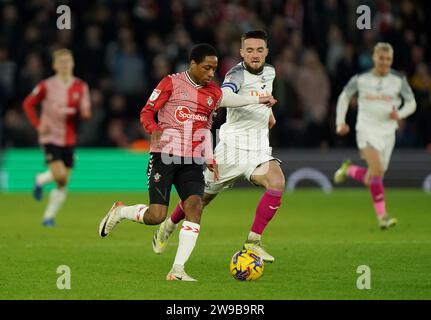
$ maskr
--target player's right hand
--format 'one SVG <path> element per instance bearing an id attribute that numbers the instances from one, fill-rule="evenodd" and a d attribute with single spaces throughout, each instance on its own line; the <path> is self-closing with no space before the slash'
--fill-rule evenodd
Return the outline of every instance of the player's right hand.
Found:
<path id="1" fill-rule="evenodd" d="M 341 124 L 337 126 L 336 133 L 341 136 L 348 134 L 350 132 L 350 128 L 349 125 L 345 124 Z"/>
<path id="2" fill-rule="evenodd" d="M 155 146 L 159 148 L 160 148 L 160 142 L 163 131 L 156 130 L 152 132 L 151 137 L 151 145 Z"/>
<path id="3" fill-rule="evenodd" d="M 50 131 L 48 125 L 44 123 L 42 123 L 38 126 L 37 130 L 39 134 L 44 135 L 42 134 L 46 134 Z"/>
<path id="4" fill-rule="evenodd" d="M 259 97 L 259 102 L 260 104 L 264 104 L 268 107 L 272 107 L 274 105 L 278 102 L 273 96 L 263 96 Z"/>
<path id="5" fill-rule="evenodd" d="M 395 106 L 394 105 L 391 114 L 390 112 L 390 117 L 391 119 L 396 121 L 400 121 L 400 118 L 398 114 L 397 110 Z"/>

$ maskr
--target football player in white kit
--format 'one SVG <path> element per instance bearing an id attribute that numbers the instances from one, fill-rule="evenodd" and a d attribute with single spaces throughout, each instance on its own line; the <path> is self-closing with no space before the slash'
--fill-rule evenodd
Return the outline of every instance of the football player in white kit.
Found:
<path id="1" fill-rule="evenodd" d="M 367 72 L 352 77 L 338 98 L 336 113 L 336 131 L 338 135 L 346 135 L 350 130 L 349 126 L 345 123 L 345 119 L 351 97 L 358 91 L 358 112 L 356 124 L 356 135 L 357 145 L 362 157 L 367 162 L 367 168 L 354 165 L 349 160 L 345 160 L 334 176 L 335 183 L 342 183 L 348 176 L 362 183 L 369 188 L 373 201 L 380 228 L 383 230 L 396 225 L 397 220 L 389 216 L 386 209 L 384 194 L 383 176 L 388 167 L 395 142 L 395 132 L 398 127 L 398 122 L 412 114 L 416 108 L 416 102 L 412 91 L 405 77 L 391 69 L 393 58 L 393 47 L 388 43 L 379 42 L 375 45 L 373 55 L 374 68 Z"/>
<path id="2" fill-rule="evenodd" d="M 243 60 L 231 69 L 226 75 L 222 87 L 223 95 L 222 106 L 228 107 L 226 123 L 221 126 L 220 133 L 220 140 L 215 149 L 214 155 L 218 165 L 219 173 L 219 179 L 215 180 L 211 172 L 205 171 L 205 181 L 206 185 L 203 200 L 204 207 L 210 203 L 221 191 L 232 186 L 238 179 L 245 178 L 255 185 L 264 187 L 265 191 L 256 209 L 255 217 L 245 244 L 244 248 L 256 251 L 266 262 L 274 262 L 274 257 L 264 250 L 261 244 L 261 235 L 281 204 L 281 200 L 285 187 L 285 179 L 278 160 L 272 156 L 268 137 L 270 128 L 276 123 L 271 108 L 266 108 L 262 104 L 262 97 L 271 97 L 270 101 L 263 102 L 269 107 L 277 102 L 272 97 L 272 89 L 275 72 L 274 67 L 265 63 L 268 54 L 267 41 L 267 34 L 263 31 L 258 30 L 245 33 L 242 37 L 240 53 Z M 175 209 L 172 215 L 162 223 L 153 238 L 153 250 L 157 253 L 163 252 L 166 247 L 168 238 L 184 215 L 180 202 Z M 240 104 L 244 105 L 240 108 L 234 107 Z"/>

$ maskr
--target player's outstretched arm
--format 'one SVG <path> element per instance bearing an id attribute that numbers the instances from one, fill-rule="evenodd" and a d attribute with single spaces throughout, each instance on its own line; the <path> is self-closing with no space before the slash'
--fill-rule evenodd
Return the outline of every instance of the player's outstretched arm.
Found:
<path id="1" fill-rule="evenodd" d="M 272 107 L 278 101 L 272 96 L 265 96 L 261 97 L 253 96 L 245 96 L 239 95 L 235 93 L 229 88 L 224 87 L 226 88 L 222 88 L 223 95 L 220 107 L 235 108 L 239 107 L 243 107 L 252 104 L 264 104 L 268 107 Z"/>
<path id="2" fill-rule="evenodd" d="M 224 107 L 233 108 L 241 107 L 252 104 L 258 104 L 259 102 L 259 97 L 255 96 L 242 96 L 235 93 L 229 88 L 222 88 L 222 92 L 223 94 L 221 102 L 220 107 Z"/>

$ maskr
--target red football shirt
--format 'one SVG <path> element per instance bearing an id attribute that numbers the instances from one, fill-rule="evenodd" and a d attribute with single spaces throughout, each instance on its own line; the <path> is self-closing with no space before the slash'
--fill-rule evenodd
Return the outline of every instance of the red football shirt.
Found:
<path id="1" fill-rule="evenodd" d="M 212 81 L 206 86 L 199 85 L 193 82 L 187 71 L 170 75 L 161 80 L 157 87 L 153 91 L 146 104 L 142 109 L 140 119 L 146 131 L 151 134 L 154 131 L 163 131 L 162 137 L 159 145 L 151 145 L 150 151 L 170 154 L 182 157 L 197 157 L 209 159 L 212 158 L 212 142 L 210 129 L 212 124 L 212 119 L 214 112 L 219 106 L 221 100 L 222 92 L 220 88 Z M 153 118 L 158 111 L 158 124 Z"/>
<path id="2" fill-rule="evenodd" d="M 41 124 L 48 127 L 47 133 L 39 134 L 39 143 L 44 144 L 53 144 L 59 146 L 72 146 L 76 144 L 76 131 L 75 124 L 76 116 L 79 115 L 79 111 L 89 110 L 91 106 L 90 102 L 88 85 L 85 82 L 77 78 L 73 78 L 70 84 L 65 84 L 55 75 L 40 82 L 35 88 L 25 99 L 23 103 L 24 110 L 32 125 L 36 128 Z M 41 114 L 39 118 L 34 107 L 42 102 Z"/>

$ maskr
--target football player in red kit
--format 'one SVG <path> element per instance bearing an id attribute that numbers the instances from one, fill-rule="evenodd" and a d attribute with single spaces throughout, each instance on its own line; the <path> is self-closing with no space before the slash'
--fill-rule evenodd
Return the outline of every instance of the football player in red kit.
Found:
<path id="1" fill-rule="evenodd" d="M 184 266 L 193 251 L 200 229 L 200 221 L 202 210 L 202 198 L 204 187 L 203 164 L 212 170 L 216 180 L 218 175 L 217 166 L 213 160 L 212 147 L 212 139 L 210 130 L 214 111 L 218 108 L 222 94 L 221 89 L 212 81 L 218 64 L 217 52 L 210 44 L 197 44 L 191 51 L 189 59 L 190 65 L 187 71 L 170 75 L 161 80 L 142 109 L 140 119 L 146 131 L 151 134 L 150 160 L 148 165 L 149 205 L 141 204 L 126 206 L 120 202 L 116 202 L 102 220 L 99 227 L 99 236 L 106 237 L 120 221 L 126 219 L 149 225 L 157 225 L 164 221 L 167 215 L 170 196 L 171 186 L 174 185 L 180 197 L 184 203 L 185 219 L 180 232 L 178 249 L 172 269 L 167 275 L 166 280 L 197 281 L 185 273 Z M 158 123 L 154 118 L 157 113 Z"/>
<path id="2" fill-rule="evenodd" d="M 42 186 L 54 180 L 57 186 L 50 193 L 48 204 L 45 211 L 43 221 L 43 226 L 55 226 L 54 218 L 66 198 L 66 189 L 71 171 L 74 165 L 74 147 L 76 143 L 76 120 L 78 116 L 84 119 L 91 118 L 91 108 L 88 85 L 73 75 L 74 61 L 72 52 L 67 49 L 58 49 L 53 54 L 53 67 L 55 75 L 40 82 L 26 98 L 23 103 L 24 110 L 33 127 L 37 130 L 39 142 L 45 153 L 45 160 L 49 168 L 46 172 L 37 174 L 33 194 L 38 201 L 42 199 Z M 41 103 L 40 118 L 36 110 L 36 106 Z"/>

